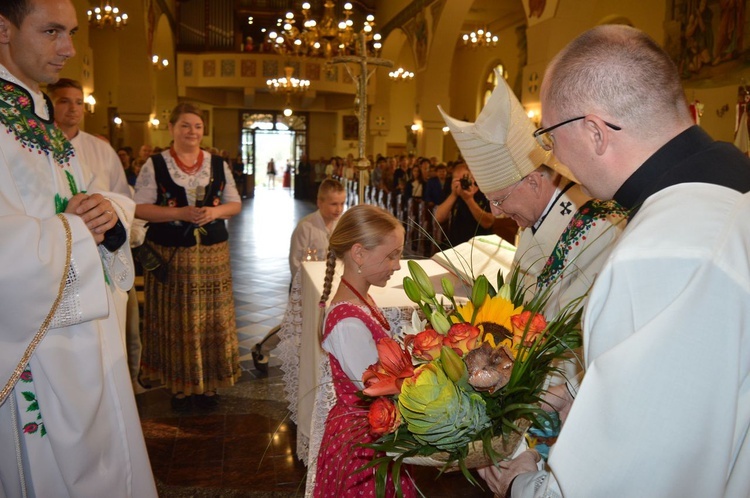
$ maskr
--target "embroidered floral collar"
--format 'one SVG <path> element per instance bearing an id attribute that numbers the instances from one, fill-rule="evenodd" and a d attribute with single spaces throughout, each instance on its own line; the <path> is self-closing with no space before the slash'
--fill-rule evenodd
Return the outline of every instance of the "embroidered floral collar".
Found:
<path id="1" fill-rule="evenodd" d="M 537 289 L 543 289 L 549 285 L 556 279 L 561 277 L 563 271 L 570 262 L 571 254 L 574 248 L 593 242 L 587 240 L 589 230 L 599 222 L 609 220 L 614 223 L 627 217 L 628 211 L 614 201 L 604 201 L 591 199 L 578 209 L 561 235 L 552 253 L 549 257 L 537 280 Z M 608 229 L 616 229 L 612 227 Z"/>
<path id="2" fill-rule="evenodd" d="M 61 131 L 54 123 L 51 111 L 49 119 L 40 118 L 35 112 L 33 97 L 26 89 L 16 83 L 0 78 L 0 123 L 4 125 L 8 134 L 15 134 L 17 140 L 24 149 L 41 154 L 51 155 L 60 167 L 67 165 L 74 154 L 73 147 Z M 45 101 L 48 109 L 53 109 L 50 99 L 44 94 Z"/>

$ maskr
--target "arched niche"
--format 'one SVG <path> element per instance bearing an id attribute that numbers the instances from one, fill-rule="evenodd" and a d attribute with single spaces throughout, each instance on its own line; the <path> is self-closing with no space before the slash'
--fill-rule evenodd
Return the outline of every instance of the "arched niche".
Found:
<path id="1" fill-rule="evenodd" d="M 416 65 L 412 48 L 407 35 L 400 29 L 393 29 L 384 42 L 381 57 L 394 62 L 394 67 L 378 69 L 377 76 L 378 100 L 373 106 L 370 119 L 372 134 L 381 138 L 384 143 L 405 143 L 406 139 L 405 127 L 413 124 L 415 115 L 416 87 L 416 80 L 420 77 L 416 73 L 413 81 L 393 81 L 389 76 L 389 72 L 401 67 L 415 73 Z"/>
<path id="2" fill-rule="evenodd" d="M 169 142 L 169 137 L 166 126 L 170 112 L 177 103 L 177 87 L 176 74 L 177 68 L 175 50 L 174 35 L 166 15 L 161 14 L 156 22 L 156 26 L 154 30 L 151 54 L 152 60 L 152 70 L 154 74 L 154 83 L 152 116 L 160 121 L 158 128 L 152 130 L 153 143 L 160 144 L 165 144 Z M 163 64 L 166 59 L 167 65 Z"/>

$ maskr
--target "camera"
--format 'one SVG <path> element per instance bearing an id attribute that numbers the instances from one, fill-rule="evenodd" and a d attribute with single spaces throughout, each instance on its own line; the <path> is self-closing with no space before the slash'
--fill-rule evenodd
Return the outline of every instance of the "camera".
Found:
<path id="1" fill-rule="evenodd" d="M 460 185 L 463 190 L 470 190 L 471 187 L 473 182 L 470 181 L 468 175 L 464 175 L 463 177 L 459 179 Z"/>

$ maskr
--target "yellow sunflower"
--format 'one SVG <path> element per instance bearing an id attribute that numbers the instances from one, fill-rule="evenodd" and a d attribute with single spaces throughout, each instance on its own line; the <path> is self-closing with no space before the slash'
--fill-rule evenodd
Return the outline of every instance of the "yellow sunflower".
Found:
<path id="1" fill-rule="evenodd" d="M 505 336 L 512 336 L 512 326 L 510 318 L 515 315 L 519 314 L 523 311 L 523 307 L 515 307 L 512 302 L 497 295 L 491 298 L 488 297 L 480 307 L 474 323 L 483 333 L 484 340 L 490 342 L 493 347 L 502 341 Z M 457 311 L 466 322 L 470 321 L 474 312 L 474 306 L 469 300 L 465 305 L 457 307 Z M 458 317 L 452 317 L 453 322 L 459 322 Z"/>

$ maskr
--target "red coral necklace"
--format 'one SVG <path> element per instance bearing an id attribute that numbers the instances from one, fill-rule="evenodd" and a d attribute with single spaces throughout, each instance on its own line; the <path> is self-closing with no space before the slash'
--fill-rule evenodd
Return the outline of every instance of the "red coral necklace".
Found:
<path id="1" fill-rule="evenodd" d="M 172 146 L 170 149 L 170 154 L 174 160 L 177 166 L 185 173 L 189 175 L 193 175 L 202 167 L 203 161 L 203 151 L 199 149 L 199 153 L 197 157 L 196 162 L 191 166 L 186 165 L 185 163 L 181 161 L 178 155 Z"/>
<path id="2" fill-rule="evenodd" d="M 341 276 L 341 281 L 346 287 L 350 289 L 355 296 L 369 309 L 372 315 L 380 324 L 385 330 L 390 331 L 391 327 L 381 310 L 372 306 L 360 293 L 345 279 Z"/>

